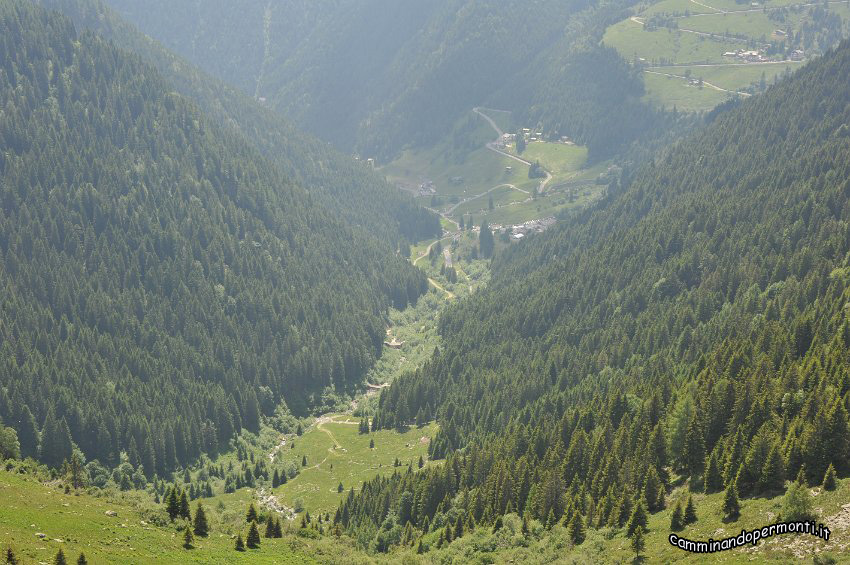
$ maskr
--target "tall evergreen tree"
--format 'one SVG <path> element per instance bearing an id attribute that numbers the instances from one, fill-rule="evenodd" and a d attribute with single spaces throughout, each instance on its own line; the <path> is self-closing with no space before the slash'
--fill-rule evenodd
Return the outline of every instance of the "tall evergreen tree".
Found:
<path id="1" fill-rule="evenodd" d="M 185 490 L 180 493 L 179 506 L 179 516 L 184 519 L 191 520 L 191 512 L 189 502 L 186 491 Z"/>
<path id="2" fill-rule="evenodd" d="M 671 523 L 670 527 L 672 531 L 679 531 L 683 529 L 684 525 L 681 503 L 677 502 L 671 515 Z"/>
<path id="3" fill-rule="evenodd" d="M 837 485 L 837 481 L 836 472 L 834 466 L 830 463 L 825 474 L 822 484 L 822 488 L 826 491 L 832 491 L 836 489 Z"/>
<path id="4" fill-rule="evenodd" d="M 249 504 L 249 507 L 246 513 L 246 523 L 256 522 L 259 518 L 255 506 L 254 506 L 253 502 Z"/>
<path id="5" fill-rule="evenodd" d="M 580 512 L 575 512 L 569 524 L 568 531 L 571 539 L 574 545 L 581 545 L 586 537 L 586 532 L 584 520 Z"/>
<path id="6" fill-rule="evenodd" d="M 727 487 L 724 496 L 723 511 L 726 518 L 734 520 L 740 515 L 740 503 L 738 497 L 737 489 L 734 482 L 730 482 Z"/>
<path id="7" fill-rule="evenodd" d="M 176 487 L 170 488 L 166 497 L 166 510 L 172 522 L 180 515 L 180 499 L 178 496 Z"/>
<path id="8" fill-rule="evenodd" d="M 252 549 L 258 549 L 260 546 L 261 540 L 259 531 L 257 525 L 257 521 L 252 521 L 250 525 L 248 533 L 246 539 L 246 544 L 247 548 Z"/>
<path id="9" fill-rule="evenodd" d="M 198 502 L 194 519 L 194 526 L 193 530 L 195 535 L 201 537 L 206 537 L 209 532 L 209 526 L 205 511 L 201 502 Z"/>
<path id="10" fill-rule="evenodd" d="M 685 508 L 683 518 L 684 524 L 689 525 L 697 521 L 697 517 L 695 507 L 693 501 L 693 497 L 689 494 Z"/>
<path id="11" fill-rule="evenodd" d="M 647 514 L 642 499 L 636 503 L 628 523 L 627 532 L 627 536 L 631 537 L 637 528 L 639 527 L 646 531 L 647 525 Z"/>
<path id="12" fill-rule="evenodd" d="M 723 480 L 715 453 L 713 451 L 709 456 L 706 465 L 706 469 L 704 477 L 704 484 L 706 493 L 712 493 L 720 491 L 723 487 Z"/>

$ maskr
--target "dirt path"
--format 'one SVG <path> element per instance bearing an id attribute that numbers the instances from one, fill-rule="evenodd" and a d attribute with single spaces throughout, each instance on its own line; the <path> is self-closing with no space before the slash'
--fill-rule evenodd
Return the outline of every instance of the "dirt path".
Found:
<path id="1" fill-rule="evenodd" d="M 647 69 L 672 68 L 703 67 L 729 67 L 748 66 L 771 65 L 786 65 L 803 64 L 803 61 L 794 61 L 788 60 L 786 61 L 772 61 L 756 62 L 734 63 L 699 63 L 695 64 L 687 63 L 679 63 L 663 65 L 655 65 L 644 67 Z"/>
<path id="2" fill-rule="evenodd" d="M 450 235 L 443 238 L 436 240 L 429 245 L 412 263 L 415 267 L 420 260 L 429 255 L 431 248 L 439 242 L 450 239 L 452 236 Z"/>
<path id="3" fill-rule="evenodd" d="M 676 31 L 694 34 L 698 36 L 703 37 L 725 41 L 739 43 L 747 45 L 754 40 L 728 36 L 718 33 L 710 33 L 681 27 L 677 27 Z M 642 26 L 645 26 L 645 23 L 640 17 L 632 16 L 629 20 Z M 762 46 L 770 46 L 766 43 L 761 43 Z"/>
<path id="4" fill-rule="evenodd" d="M 428 282 L 438 289 L 442 291 L 446 294 L 449 299 L 453 299 L 457 296 L 450 291 L 446 289 L 435 280 L 429 277 Z"/>
<path id="5" fill-rule="evenodd" d="M 724 15 L 746 13 L 763 12 L 765 7 L 752 8 L 735 10 L 725 10 L 713 7 L 695 0 L 690 0 L 693 4 L 716 11 L 712 13 L 698 13 L 687 16 L 678 16 L 679 18 L 688 17 L 698 17 Z M 825 2 L 810 2 L 799 4 L 787 5 L 776 8 L 785 8 L 790 9 L 823 5 Z M 847 0 L 829 0 L 826 4 L 846 4 Z"/>
<path id="6" fill-rule="evenodd" d="M 499 149 L 496 146 L 496 142 L 491 142 L 486 144 L 487 149 L 494 152 L 524 164 L 530 167 L 534 164 L 527 160 Z M 472 111 L 486 120 L 496 132 L 498 136 L 496 141 L 501 138 L 504 133 L 498 126 L 492 118 L 482 112 L 480 107 L 475 107 Z M 537 193 L 543 193 L 546 186 L 553 178 L 550 172 L 545 169 L 543 169 L 547 176 L 538 184 Z M 507 185 L 527 194 L 528 192 L 518 188 L 513 185 Z M 497 186 L 490 190 L 494 190 Z M 457 205 L 449 211 L 457 207 Z M 476 198 L 474 197 L 469 200 Z"/>
<path id="7" fill-rule="evenodd" d="M 722 88 L 711 83 L 703 80 L 703 85 L 718 91 L 720 91 L 740 95 L 744 97 L 750 97 L 751 94 L 744 92 L 735 91 Z M 674 78 L 680 78 L 686 80 L 689 78 L 682 75 L 678 75 L 648 70 L 644 70 L 645 73 L 664 76 Z"/>
<path id="8" fill-rule="evenodd" d="M 446 214 L 450 214 L 454 212 L 458 207 L 467 203 L 480 198 L 487 195 L 492 192 L 498 189 L 506 186 L 526 194 L 529 194 L 528 191 L 519 188 L 512 184 L 507 183 L 503 183 L 495 186 L 484 192 L 479 194 L 468 197 L 460 201 L 456 204 L 451 207 L 447 210 Z"/>
<path id="9" fill-rule="evenodd" d="M 704 4 L 696 0 L 689 0 L 693 3 L 699 6 L 713 10 L 717 13 L 723 14 L 727 13 L 726 11 Z"/>

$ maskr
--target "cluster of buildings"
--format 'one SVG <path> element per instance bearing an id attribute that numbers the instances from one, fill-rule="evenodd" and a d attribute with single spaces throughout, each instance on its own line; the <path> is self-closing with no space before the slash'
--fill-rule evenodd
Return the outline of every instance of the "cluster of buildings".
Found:
<path id="1" fill-rule="evenodd" d="M 765 49 L 753 50 L 748 50 L 740 49 L 736 51 L 730 51 L 723 53 L 723 57 L 735 59 L 736 61 L 752 63 L 763 63 L 771 60 L 767 55 Z M 788 58 L 793 61 L 802 61 L 805 57 L 805 52 L 801 49 L 796 49 L 788 54 Z M 779 33 L 783 39 L 786 33 L 780 30 L 776 30 L 773 34 L 775 38 Z"/>
<path id="2" fill-rule="evenodd" d="M 419 185 L 418 192 L 418 196 L 429 196 L 437 194 L 436 188 L 432 180 L 426 179 Z"/>
<path id="3" fill-rule="evenodd" d="M 494 233 L 503 234 L 508 233 L 513 241 L 518 241 L 523 239 L 528 235 L 532 233 L 541 233 L 551 226 L 555 224 L 556 220 L 553 216 L 548 218 L 538 219 L 527 221 L 521 224 L 504 226 L 497 224 L 490 225 L 491 229 Z"/>
<path id="4" fill-rule="evenodd" d="M 740 61 L 753 63 L 766 62 L 769 60 L 766 55 L 764 50 L 748 50 L 738 49 L 740 50 L 726 52 L 722 55 L 725 57 L 732 58 Z"/>
<path id="5" fill-rule="evenodd" d="M 526 142 L 530 142 L 545 141 L 543 130 L 534 130 L 530 128 L 522 128 L 522 134 Z M 516 140 L 517 133 L 504 133 L 496 143 L 497 149 L 505 150 L 509 144 L 513 144 Z M 562 136 L 557 142 L 569 145 L 574 145 L 574 142 L 568 136 Z"/>

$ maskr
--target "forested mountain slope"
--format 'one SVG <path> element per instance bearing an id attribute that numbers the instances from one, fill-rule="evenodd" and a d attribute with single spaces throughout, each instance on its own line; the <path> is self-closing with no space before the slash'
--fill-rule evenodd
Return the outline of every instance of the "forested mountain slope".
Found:
<path id="1" fill-rule="evenodd" d="M 34 455 L 53 466 L 70 457 L 72 439 L 88 458 L 115 465 L 122 450 L 149 475 L 164 472 L 226 444 L 239 428 L 258 429 L 260 412 L 270 412 L 281 399 L 298 409 L 325 386 L 349 387 L 359 382 L 381 350 L 384 333 L 383 313 L 390 304 L 402 307 L 427 289 L 425 277 L 394 250 L 346 224 L 295 185 L 238 134 L 217 126 L 140 59 L 89 32 L 77 34 L 70 19 L 22 0 L 0 2 L 0 281 L 3 297 L 0 320 L 0 420 L 17 429 L 23 456 Z"/>
<path id="2" fill-rule="evenodd" d="M 335 150 L 326 143 L 296 129 L 276 112 L 264 106 L 246 94 L 199 70 L 191 64 L 170 52 L 123 20 L 101 0 L 38 0 L 45 7 L 58 10 L 71 18 L 79 29 L 89 29 L 125 48 L 138 54 L 147 62 L 157 68 L 179 93 L 195 101 L 202 110 L 222 127 L 235 130 L 277 165 L 288 178 L 306 188 L 328 208 L 335 211 L 352 225 L 359 225 L 395 248 L 401 238 L 413 242 L 438 234 L 440 229 L 437 217 L 418 206 L 409 196 L 388 184 L 382 176 Z M 180 22 L 179 13 L 189 7 L 188 3 L 169 3 L 162 14 L 169 14 L 169 21 Z"/>
<path id="3" fill-rule="evenodd" d="M 442 318 L 443 347 L 423 369 L 400 379 L 382 394 L 377 427 L 402 426 L 437 415 L 442 430 L 431 444 L 433 457 L 448 457 L 444 467 L 374 481 L 343 505 L 338 518 L 353 531 L 388 539 L 381 527 L 388 513 L 419 528 L 458 517 L 463 524 L 490 522 L 503 513 L 517 511 L 543 522 L 581 520 L 591 526 L 623 526 L 638 505 L 652 513 L 662 506 L 672 473 L 692 478 L 693 487 L 714 491 L 734 486 L 743 497 L 783 491 L 783 479 L 802 475 L 813 485 L 820 484 L 830 463 L 843 475 L 848 469 L 848 404 L 850 400 L 850 320 L 850 43 L 846 43 L 761 95 L 717 116 L 707 128 L 663 152 L 604 205 L 507 251 L 493 261 L 490 286 L 449 310 Z"/>
<path id="4" fill-rule="evenodd" d="M 255 0 L 208 0 L 171 9 L 172 3 L 159 0 L 142 4 L 128 0 L 108 0 L 110 4 L 144 31 L 212 73 L 251 94 L 265 99 L 297 124 L 342 148 L 388 161 L 407 145 L 427 145 L 446 136 L 454 123 L 474 106 L 501 103 L 529 120 L 543 119 L 548 133 L 573 137 L 590 147 L 592 159 L 608 156 L 639 135 L 662 125 L 664 119 L 640 102 L 643 87 L 639 74 L 634 74 L 616 55 L 597 46 L 607 22 L 621 19 L 630 0 L 595 3 L 582 0 L 493 1 L 397 2 L 385 0 L 326 0 L 307 2 L 266 3 Z M 610 134 L 613 125 L 621 135 L 616 138 Z"/>

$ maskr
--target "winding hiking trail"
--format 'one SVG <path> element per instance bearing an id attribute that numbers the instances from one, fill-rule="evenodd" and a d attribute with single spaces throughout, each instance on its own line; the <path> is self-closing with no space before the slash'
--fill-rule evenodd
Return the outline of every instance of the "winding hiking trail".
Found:
<path id="1" fill-rule="evenodd" d="M 702 83 L 703 85 L 715 90 L 734 94 L 739 95 L 745 97 L 749 97 L 752 95 L 749 93 L 725 89 L 721 87 L 715 85 L 707 81 L 703 80 Z M 645 73 L 675 78 L 679 78 L 683 79 L 688 80 L 688 77 L 682 75 L 678 75 L 649 70 L 644 70 Z"/>
<path id="2" fill-rule="evenodd" d="M 481 111 L 482 107 L 475 107 L 472 111 L 485 119 L 497 133 L 497 139 L 486 144 L 487 149 L 494 152 L 519 162 L 531 167 L 533 163 L 520 157 L 504 151 L 498 148 L 496 144 L 500 138 L 505 134 L 491 117 Z M 543 169 L 546 175 L 537 188 L 537 192 L 542 194 L 548 184 L 553 178 L 549 170 Z M 503 186 L 510 186 L 527 194 L 529 193 L 512 185 L 503 185 L 492 188 L 489 192 Z M 467 201 L 477 198 L 478 197 L 470 197 Z M 504 112 L 503 110 L 497 110 Z"/>
<path id="3" fill-rule="evenodd" d="M 451 233 L 450 235 L 434 241 L 411 263 L 415 266 L 422 259 L 427 256 L 428 256 L 433 246 L 442 241 L 450 239 L 454 236 Z M 453 299 L 457 296 L 452 292 L 446 289 L 435 280 L 429 276 L 427 279 L 430 284 L 439 290 L 440 290 L 446 294 L 447 298 Z"/>
<path id="4" fill-rule="evenodd" d="M 454 205 L 447 210 L 446 214 L 452 214 L 458 207 L 462 205 L 480 198 L 498 189 L 506 186 L 516 190 L 525 194 L 529 194 L 529 192 L 509 183 L 504 183 L 495 186 L 482 193 L 465 198 Z"/>
<path id="5" fill-rule="evenodd" d="M 722 35 L 724 34 L 706 32 L 680 27 L 676 27 L 675 30 L 678 31 L 694 34 L 698 36 L 703 37 L 748 45 L 750 44 L 751 40 L 737 37 Z M 642 18 L 633 15 L 629 20 L 642 26 L 646 25 Z M 771 44 L 761 43 L 762 46 L 768 46 Z M 709 14 L 713 16 L 718 14 Z"/>

